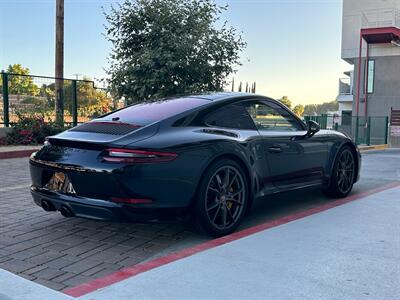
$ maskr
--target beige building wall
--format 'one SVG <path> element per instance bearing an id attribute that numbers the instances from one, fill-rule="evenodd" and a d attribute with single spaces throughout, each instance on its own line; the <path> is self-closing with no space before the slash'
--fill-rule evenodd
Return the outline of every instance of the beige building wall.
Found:
<path id="1" fill-rule="evenodd" d="M 361 28 L 391 27 L 392 26 L 400 28 L 400 0 L 343 0 L 342 40 L 342 58 L 350 63 L 354 63 L 354 59 L 358 57 L 360 32 Z M 396 47 L 390 44 L 382 44 L 380 45 L 370 45 L 370 55 L 375 57 L 380 56 L 400 56 L 400 47 Z M 365 43 L 364 45 L 364 50 L 365 52 Z"/>

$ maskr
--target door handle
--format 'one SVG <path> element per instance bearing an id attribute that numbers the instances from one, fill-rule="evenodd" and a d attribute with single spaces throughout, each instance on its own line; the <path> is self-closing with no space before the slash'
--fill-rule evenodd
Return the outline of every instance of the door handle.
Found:
<path id="1" fill-rule="evenodd" d="M 269 147 L 268 148 L 268 152 L 273 153 L 280 153 L 282 152 L 282 148 L 280 146 L 274 145 Z"/>

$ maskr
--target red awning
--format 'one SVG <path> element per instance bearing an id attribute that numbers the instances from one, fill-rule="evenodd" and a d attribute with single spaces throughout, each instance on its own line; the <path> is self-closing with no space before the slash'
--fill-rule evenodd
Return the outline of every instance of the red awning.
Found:
<path id="1" fill-rule="evenodd" d="M 396 38 L 400 38 L 400 28 L 394 27 L 384 27 L 380 28 L 375 28 L 361 29 L 361 34 L 364 39 L 369 43 L 371 44 L 384 43 L 390 43 L 392 40 Z"/>

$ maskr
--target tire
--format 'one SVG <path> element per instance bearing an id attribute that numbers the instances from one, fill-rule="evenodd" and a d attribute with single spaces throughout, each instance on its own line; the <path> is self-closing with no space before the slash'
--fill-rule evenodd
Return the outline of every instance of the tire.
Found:
<path id="1" fill-rule="evenodd" d="M 244 172 L 240 165 L 233 160 L 223 159 L 211 165 L 203 175 L 199 187 L 192 213 L 196 229 L 201 232 L 216 237 L 227 235 L 235 231 L 240 224 L 243 218 L 246 213 L 248 204 L 249 186 Z M 225 176 L 228 172 L 228 178 Z"/>
<path id="2" fill-rule="evenodd" d="M 355 180 L 356 166 L 356 161 L 352 150 L 349 146 L 345 146 L 340 149 L 335 161 L 332 171 L 330 183 L 329 187 L 322 191 L 328 196 L 338 198 L 343 198 L 347 196 L 351 191 Z"/>

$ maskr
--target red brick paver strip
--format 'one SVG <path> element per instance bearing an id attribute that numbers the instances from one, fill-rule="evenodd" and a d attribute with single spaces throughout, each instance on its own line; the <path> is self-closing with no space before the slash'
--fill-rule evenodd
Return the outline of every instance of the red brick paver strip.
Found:
<path id="1" fill-rule="evenodd" d="M 10 271 L 18 275 L 53 289 L 60 290 L 83 283 L 114 272 L 134 262 L 142 262 L 169 246 L 175 245 L 190 233 L 184 231 L 184 226 L 179 224 L 145 224 L 113 223 L 73 218 L 66 219 L 56 212 L 50 213 L 44 211 L 33 203 L 29 190 L 30 180 L 27 158 L 0 160 L 0 216 L 0 268 Z M 167 237 L 166 244 L 158 245 L 150 252 L 144 251 L 145 245 L 152 245 L 152 240 L 156 241 Z M 0 147 L 0 153 L 4 153 L 4 147 Z M 164 236 L 163 232 L 169 233 Z"/>
<path id="2" fill-rule="evenodd" d="M 24 157 L 28 157 L 34 152 L 35 152 L 42 147 L 40 146 L 0 146 L 0 159 L 20 158 Z"/>

